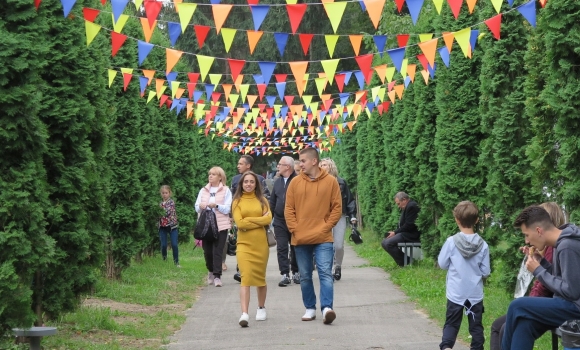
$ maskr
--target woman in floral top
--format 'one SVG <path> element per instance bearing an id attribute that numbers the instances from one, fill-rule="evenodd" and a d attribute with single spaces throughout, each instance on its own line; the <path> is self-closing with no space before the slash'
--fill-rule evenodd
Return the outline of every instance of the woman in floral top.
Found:
<path id="1" fill-rule="evenodd" d="M 174 264 L 178 267 L 182 267 L 179 265 L 178 248 L 178 221 L 175 208 L 175 204 L 171 197 L 172 193 L 170 187 L 164 184 L 159 190 L 163 200 L 160 205 L 165 211 L 165 216 L 160 217 L 158 227 L 159 225 L 159 233 L 161 244 L 161 251 L 163 260 L 167 260 L 167 236 L 169 233 L 171 242 Z"/>

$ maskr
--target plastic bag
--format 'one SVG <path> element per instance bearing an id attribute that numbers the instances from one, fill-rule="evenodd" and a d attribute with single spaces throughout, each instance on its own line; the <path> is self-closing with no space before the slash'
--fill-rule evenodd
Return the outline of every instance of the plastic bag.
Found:
<path id="1" fill-rule="evenodd" d="M 534 277 L 532 273 L 528 271 L 526 267 L 526 263 L 528 256 L 525 256 L 522 262 L 517 278 L 515 290 L 514 294 L 514 298 L 518 298 L 523 297 L 526 293 L 530 284 Z"/>
<path id="2" fill-rule="evenodd" d="M 563 324 L 559 327 L 562 334 L 562 345 L 566 348 L 580 348 L 580 320 L 568 320 Z"/>

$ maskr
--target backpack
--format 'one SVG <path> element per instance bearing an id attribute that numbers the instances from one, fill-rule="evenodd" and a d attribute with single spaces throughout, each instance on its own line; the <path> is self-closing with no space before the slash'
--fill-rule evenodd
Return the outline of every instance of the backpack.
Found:
<path id="1" fill-rule="evenodd" d="M 217 240 L 219 232 L 217 226 L 217 221 L 216 216 L 213 210 L 202 210 L 198 218 L 197 223 L 195 227 L 194 234 L 194 238 L 206 242 L 212 242 Z"/>

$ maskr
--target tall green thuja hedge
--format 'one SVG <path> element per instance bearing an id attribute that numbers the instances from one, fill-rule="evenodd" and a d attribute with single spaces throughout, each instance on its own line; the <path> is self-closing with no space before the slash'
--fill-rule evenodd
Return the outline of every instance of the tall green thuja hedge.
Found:
<path id="1" fill-rule="evenodd" d="M 437 155 L 438 170 L 435 186 L 438 201 L 442 203 L 443 214 L 438 223 L 442 243 L 446 237 L 456 232 L 457 228 L 453 219 L 452 210 L 460 200 L 470 200 L 481 205 L 482 189 L 485 184 L 478 160 L 480 152 L 481 133 L 480 120 L 478 108 L 480 82 L 479 78 L 482 50 L 476 48 L 471 59 L 465 58 L 458 45 L 454 45 L 450 59 L 450 68 L 437 67 L 436 105 L 439 112 L 436 123 L 435 148 Z M 438 31 L 457 31 L 473 25 L 473 18 L 469 13 L 467 5 L 463 4 L 459 17 L 456 21 L 446 4 L 435 26 Z"/>
<path id="2" fill-rule="evenodd" d="M 31 326 L 36 319 L 32 306 L 32 292 L 36 286 L 35 279 L 42 277 L 40 273 L 52 260 L 54 253 L 54 239 L 46 233 L 46 210 L 51 207 L 48 197 L 46 172 L 43 166 L 43 156 L 47 149 L 48 132 L 39 114 L 44 92 L 38 88 L 44 84 L 38 72 L 48 68 L 45 58 L 49 53 L 50 45 L 43 40 L 43 33 L 49 31 L 50 25 L 46 18 L 37 15 L 33 5 L 27 0 L 14 1 L 0 1 L 0 78 L 0 150 L 2 157 L 0 164 L 0 301 L 0 334 L 3 335 L 15 326 Z"/>
<path id="3" fill-rule="evenodd" d="M 555 133 L 558 144 L 560 156 L 558 160 L 558 172 L 562 176 L 563 182 L 560 192 L 563 202 L 569 211 L 571 222 L 577 221 L 580 216 L 580 187 L 578 183 L 578 175 L 580 168 L 580 154 L 578 130 L 580 126 L 580 103 L 578 99 L 580 95 L 579 47 L 580 41 L 580 28 L 577 14 L 580 10 L 580 3 L 572 0 L 548 2 L 544 10 L 543 19 L 540 23 L 543 29 L 546 54 L 548 59 L 547 84 L 544 92 L 546 101 L 554 111 L 556 119 Z"/>

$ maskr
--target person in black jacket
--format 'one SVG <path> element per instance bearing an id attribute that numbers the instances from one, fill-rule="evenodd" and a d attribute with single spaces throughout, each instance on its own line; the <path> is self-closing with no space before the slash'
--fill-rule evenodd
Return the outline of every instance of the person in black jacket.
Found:
<path id="1" fill-rule="evenodd" d="M 338 171 L 335 162 L 330 158 L 321 159 L 320 167 L 326 170 L 330 175 L 334 176 L 337 180 L 340 188 L 342 200 L 342 217 L 333 229 L 334 247 L 335 252 L 334 261 L 334 269 L 333 276 L 334 280 L 341 280 L 341 269 L 344 253 L 344 240 L 347 222 L 350 219 L 351 224 L 356 224 L 356 203 L 346 183 L 346 181 L 338 176 Z"/>
<path id="2" fill-rule="evenodd" d="M 283 156 L 278 163 L 277 168 L 280 176 L 274 183 L 272 192 L 269 199 L 270 207 L 273 213 L 274 220 L 273 225 L 277 243 L 277 256 L 281 279 L 278 286 L 285 287 L 291 283 L 290 276 L 290 270 L 292 273 L 292 281 L 296 284 L 300 284 L 300 276 L 295 254 L 294 246 L 290 246 L 291 235 L 286 224 L 284 213 L 286 195 L 286 191 L 291 181 L 296 175 L 294 168 L 294 161 L 292 157 L 288 156 Z"/>
<path id="3" fill-rule="evenodd" d="M 398 192 L 395 196 L 395 203 L 402 211 L 397 230 L 388 232 L 382 242 L 383 249 L 388 252 L 399 266 L 404 266 L 405 259 L 410 259 L 398 247 L 398 243 L 409 242 L 419 242 L 421 233 L 418 229 L 416 222 L 420 208 L 419 208 L 418 203 L 410 199 L 409 195 L 404 192 Z"/>

